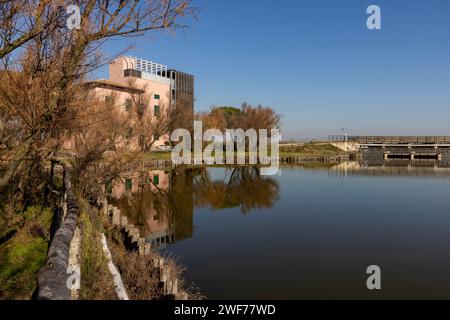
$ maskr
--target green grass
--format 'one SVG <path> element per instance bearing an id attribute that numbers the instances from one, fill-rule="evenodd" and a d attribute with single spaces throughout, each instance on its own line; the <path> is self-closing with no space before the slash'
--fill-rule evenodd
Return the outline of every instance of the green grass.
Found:
<path id="1" fill-rule="evenodd" d="M 298 157 L 329 156 L 336 156 L 345 154 L 346 152 L 330 144 L 322 143 L 306 143 L 306 144 L 295 146 L 280 146 L 280 156 L 283 157 L 289 157 L 287 156 Z"/>
<path id="2" fill-rule="evenodd" d="M 328 156 L 335 156 L 344 154 L 346 152 L 330 144 L 324 143 L 306 143 L 306 144 L 294 146 L 285 146 L 281 145 L 279 153 L 281 157 L 286 157 L 290 156 L 297 157 L 305 157 Z M 150 161 L 159 160 L 171 160 L 171 152 L 146 152 L 139 154 L 136 158 L 136 160 Z M 226 152 L 224 151 L 222 156 L 226 157 Z M 248 156 L 248 153 L 245 154 Z"/>
<path id="3" fill-rule="evenodd" d="M 79 201 L 81 211 L 80 216 L 80 221 L 82 233 L 81 256 L 81 279 L 80 298 L 84 300 L 93 300 L 114 299 L 116 298 L 111 275 L 107 266 L 107 259 L 103 252 L 100 239 L 100 235 L 103 230 L 103 224 L 100 218 L 94 210 L 84 201 Z"/>
<path id="4" fill-rule="evenodd" d="M 0 246 L 0 298 L 9 299 L 30 299 L 37 285 L 37 273 L 44 264 L 49 243 L 49 231 L 52 219 L 52 212 L 50 208 L 44 208 L 37 206 L 30 206 L 24 213 L 26 221 L 23 227 L 11 238 Z"/>

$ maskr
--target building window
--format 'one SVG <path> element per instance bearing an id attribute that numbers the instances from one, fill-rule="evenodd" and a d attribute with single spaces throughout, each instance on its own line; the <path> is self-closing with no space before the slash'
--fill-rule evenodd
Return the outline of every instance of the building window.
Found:
<path id="1" fill-rule="evenodd" d="M 146 105 L 144 103 L 140 103 L 139 106 L 139 107 L 138 111 L 140 115 L 144 114 L 144 113 L 146 109 Z"/>
<path id="2" fill-rule="evenodd" d="M 132 127 L 128 127 L 130 128 L 128 129 L 126 134 L 126 138 L 131 138 L 133 133 L 133 129 Z"/>
<path id="3" fill-rule="evenodd" d="M 106 182 L 105 186 L 105 190 L 107 194 L 111 194 L 112 192 L 112 183 L 113 182 L 109 181 L 107 182 Z"/>
<path id="4" fill-rule="evenodd" d="M 126 191 L 130 191 L 132 188 L 132 179 L 128 178 L 125 181 L 125 183 Z"/>
<path id="5" fill-rule="evenodd" d="M 154 100 L 155 99 L 159 100 L 160 99 L 160 95 L 159 94 L 155 94 L 154 96 Z"/>
<path id="6" fill-rule="evenodd" d="M 172 99 L 176 99 L 176 93 L 175 89 L 172 89 Z"/>
<path id="7" fill-rule="evenodd" d="M 154 141 L 160 140 L 158 139 L 160 138 L 159 134 L 155 134 L 154 137 Z"/>
<path id="8" fill-rule="evenodd" d="M 158 212 L 160 212 L 162 207 L 161 204 L 161 202 L 159 200 L 155 199 L 153 203 L 153 208 Z"/>
<path id="9" fill-rule="evenodd" d="M 133 69 L 125 69 L 124 72 L 124 77 L 133 77 L 142 78 L 142 71 L 137 70 Z"/>
<path id="10" fill-rule="evenodd" d="M 153 184 L 155 185 L 159 185 L 159 175 L 154 175 L 153 178 Z"/>
<path id="11" fill-rule="evenodd" d="M 130 99 L 126 99 L 126 111 L 129 112 L 132 110 L 132 100 Z"/>
<path id="12" fill-rule="evenodd" d="M 114 104 L 114 97 L 110 95 L 111 96 L 106 96 L 105 99 L 106 104 L 109 106 L 113 106 Z"/>
<path id="13" fill-rule="evenodd" d="M 159 105 L 155 105 L 154 108 L 154 116 L 159 116 L 160 114 L 160 107 Z"/>

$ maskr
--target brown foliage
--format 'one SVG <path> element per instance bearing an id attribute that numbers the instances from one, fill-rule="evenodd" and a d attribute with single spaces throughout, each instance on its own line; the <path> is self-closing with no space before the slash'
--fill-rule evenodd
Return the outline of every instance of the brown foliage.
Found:
<path id="1" fill-rule="evenodd" d="M 275 112 L 275 110 L 269 107 L 264 107 L 261 105 L 254 107 L 244 102 L 241 107 L 241 112 L 237 116 L 234 123 L 237 128 L 242 128 L 244 131 L 248 129 L 252 128 L 256 130 L 261 129 L 265 129 L 269 130 L 278 128 L 280 123 L 280 115 Z"/>
<path id="2" fill-rule="evenodd" d="M 247 213 L 256 208 L 269 208 L 273 206 L 279 198 L 279 186 L 276 180 L 266 177 L 261 177 L 259 173 L 259 169 L 255 167 L 242 167 L 231 170 L 228 181 L 217 180 L 213 181 L 206 172 L 201 176 L 201 180 L 197 180 L 193 188 L 194 192 L 195 205 L 200 206 L 210 206 L 213 210 L 227 208 L 240 207 L 242 213 Z"/>
<path id="3" fill-rule="evenodd" d="M 256 130 L 261 129 L 265 129 L 269 130 L 278 128 L 280 124 L 280 120 L 281 116 L 273 109 L 269 107 L 264 107 L 261 105 L 254 107 L 246 103 L 243 103 L 240 109 L 232 107 L 222 107 L 214 106 L 207 112 L 200 113 L 196 116 L 198 120 L 203 120 L 203 125 L 207 128 L 216 128 L 220 130 L 231 129 L 242 129 L 245 131 L 251 128 Z"/>
<path id="4" fill-rule="evenodd" d="M 153 260 L 161 257 L 157 254 L 153 252 L 146 255 L 140 255 L 136 252 L 126 251 L 121 234 L 117 231 L 113 231 L 111 241 L 109 241 L 111 253 L 115 264 L 121 274 L 128 295 L 131 300 L 141 300 L 162 299 L 164 291 L 159 286 L 159 269 L 154 267 Z M 177 277 L 179 281 L 178 285 L 181 290 L 183 284 L 181 274 L 184 270 L 172 259 L 165 259 L 170 266 L 172 277 Z"/>
<path id="5" fill-rule="evenodd" d="M 141 36 L 151 30 L 172 30 L 185 26 L 177 22 L 181 16 L 193 16 L 197 12 L 190 4 L 190 0 L 153 0 L 149 1 L 131 0 L 120 1 L 94 0 L 80 0 L 76 2 L 81 11 L 81 28 L 72 30 L 66 28 L 67 14 L 65 10 L 67 3 L 62 0 L 52 0 L 30 1 L 1 1 L 0 6 L 0 56 L 2 68 L 0 75 L 0 132 L 3 150 L 1 157 L 8 160 L 4 167 L 5 171 L 0 178 L 1 190 L 15 177 L 23 177 L 26 171 L 25 159 L 31 159 L 38 163 L 55 156 L 60 152 L 62 144 L 68 136 L 76 136 L 81 153 L 77 160 L 79 169 L 86 169 L 99 158 L 102 151 L 108 148 L 117 135 L 118 124 L 113 122 L 105 127 L 101 122 L 110 122 L 112 116 L 110 111 L 104 112 L 101 105 L 93 103 L 89 97 L 83 84 L 91 72 L 108 61 L 99 54 L 98 46 L 110 38 L 121 36 Z M 92 112 L 98 112 L 99 116 L 89 122 L 85 119 L 92 116 Z"/>

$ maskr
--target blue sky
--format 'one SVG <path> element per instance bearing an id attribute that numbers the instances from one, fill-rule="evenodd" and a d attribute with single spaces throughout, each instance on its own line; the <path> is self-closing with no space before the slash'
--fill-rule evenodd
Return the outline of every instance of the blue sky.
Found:
<path id="1" fill-rule="evenodd" d="M 130 44 L 135 45 L 130 54 L 168 65 L 173 68 L 194 74 L 196 83 L 196 110 L 206 110 L 212 105 L 240 105 L 243 101 L 274 107 L 282 116 L 282 138 L 321 138 L 338 133 L 344 128 L 350 134 L 370 135 L 374 134 L 399 135 L 419 134 L 430 135 L 450 135 L 450 18 L 450 1 L 445 0 L 199 0 L 195 2 L 202 10 L 198 20 L 190 22 L 191 28 L 169 35 L 154 34 L 151 38 L 120 39 L 107 43 L 103 49 L 107 54 L 115 54 Z M 380 5 L 382 15 L 382 30 L 371 31 L 366 28 L 366 8 L 372 4 Z M 106 71 L 101 69 L 99 76 L 107 77 Z"/>

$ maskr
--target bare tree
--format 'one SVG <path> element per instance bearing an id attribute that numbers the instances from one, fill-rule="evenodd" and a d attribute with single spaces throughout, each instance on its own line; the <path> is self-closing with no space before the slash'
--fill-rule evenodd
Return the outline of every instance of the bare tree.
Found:
<path id="1" fill-rule="evenodd" d="M 59 151 L 62 142 L 60 138 L 62 129 L 77 116 L 77 106 L 83 105 L 81 92 L 87 75 L 105 62 L 97 50 L 98 46 L 108 39 L 116 37 L 142 36 L 150 31 L 161 30 L 173 30 L 186 26 L 178 22 L 181 17 L 195 15 L 196 9 L 192 7 L 189 0 L 149 0 L 145 1 L 133 0 L 114 1 L 104 0 L 80 0 L 74 2 L 80 8 L 81 24 L 79 29 L 70 30 L 66 29 L 65 22 L 68 17 L 65 11 L 66 1 L 41 1 L 36 5 L 32 5 L 35 1 L 20 1 L 16 4 L 28 9 L 16 13 L 14 7 L 16 1 L 2 1 L 2 15 L 7 18 L 1 27 L 2 48 L 0 52 L 3 67 L 2 82 L 6 84 L 0 92 L 2 124 L 7 123 L 17 125 L 18 141 L 9 151 L 5 172 L 0 179 L 0 188 L 5 187 L 20 170 L 24 160 L 36 153 L 38 160 L 46 159 Z M 12 29 L 19 30 L 12 34 L 8 33 L 8 24 L 21 27 Z M 13 60 L 8 54 L 17 49 L 21 49 Z M 11 86 L 15 88 L 14 92 L 8 91 Z"/>
<path id="2" fill-rule="evenodd" d="M 0 59 L 4 58 L 15 50 L 25 45 L 25 44 L 39 36 L 43 36 L 47 32 L 51 32 L 60 25 L 64 17 L 55 10 L 51 9 L 63 4 L 63 1 L 47 0 L 34 1 L 20 0 L 0 0 Z"/>

